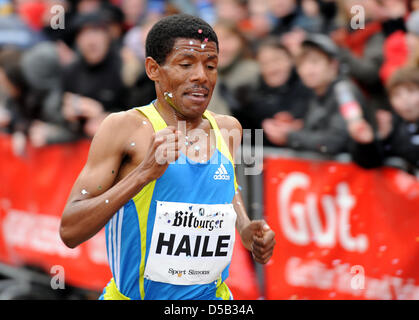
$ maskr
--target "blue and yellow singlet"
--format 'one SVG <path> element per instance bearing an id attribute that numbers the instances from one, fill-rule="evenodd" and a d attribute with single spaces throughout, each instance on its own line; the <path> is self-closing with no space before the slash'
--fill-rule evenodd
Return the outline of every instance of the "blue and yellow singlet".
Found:
<path id="1" fill-rule="evenodd" d="M 227 277 L 235 239 L 235 227 L 236 215 L 232 203 L 237 188 L 232 157 L 214 118 L 208 110 L 203 115 L 210 123 L 216 138 L 216 149 L 213 153 L 211 159 L 205 162 L 194 162 L 183 153 L 175 162 L 170 163 L 167 169 L 161 177 L 147 184 L 143 189 L 116 212 L 106 226 L 106 242 L 109 265 L 113 276 L 99 299 L 206 299 L 232 299 L 231 293 L 224 281 Z M 167 126 L 153 104 L 136 109 L 144 114 L 152 124 L 155 132 L 162 130 Z"/>

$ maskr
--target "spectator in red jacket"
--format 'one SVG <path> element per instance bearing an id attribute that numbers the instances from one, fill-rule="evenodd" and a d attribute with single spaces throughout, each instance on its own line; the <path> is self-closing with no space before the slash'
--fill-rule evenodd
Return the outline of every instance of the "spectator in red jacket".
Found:
<path id="1" fill-rule="evenodd" d="M 386 39 L 383 49 L 384 55 L 384 62 L 380 70 L 380 76 L 383 83 L 387 83 L 393 73 L 403 66 L 407 64 L 412 66 L 419 65 L 419 59 L 418 55 L 419 49 L 419 9 L 412 12 L 406 21 L 405 30 L 400 30 L 394 33 Z"/>

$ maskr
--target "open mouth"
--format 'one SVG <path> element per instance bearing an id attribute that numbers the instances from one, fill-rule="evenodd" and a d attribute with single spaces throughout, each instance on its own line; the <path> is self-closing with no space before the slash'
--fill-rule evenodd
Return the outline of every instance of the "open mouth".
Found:
<path id="1" fill-rule="evenodd" d="M 208 97 L 208 91 L 206 90 L 198 90 L 196 91 L 191 91 L 187 92 L 184 94 L 187 98 L 195 103 L 202 103 L 206 101 Z"/>

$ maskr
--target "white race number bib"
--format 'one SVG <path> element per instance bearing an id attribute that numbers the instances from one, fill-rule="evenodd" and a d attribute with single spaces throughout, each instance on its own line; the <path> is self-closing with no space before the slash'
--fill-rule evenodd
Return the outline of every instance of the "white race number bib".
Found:
<path id="1" fill-rule="evenodd" d="M 144 275 L 146 279 L 161 282 L 179 285 L 207 284 L 218 279 L 225 268 L 231 261 L 235 238 L 235 228 L 236 214 L 232 204 L 216 204 L 210 205 L 157 201 L 156 216 L 149 253 Z"/>

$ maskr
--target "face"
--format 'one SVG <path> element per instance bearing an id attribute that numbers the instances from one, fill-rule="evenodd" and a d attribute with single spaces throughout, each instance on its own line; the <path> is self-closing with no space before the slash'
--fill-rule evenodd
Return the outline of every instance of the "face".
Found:
<path id="1" fill-rule="evenodd" d="M 240 22 L 242 20 L 246 18 L 247 10 L 246 12 L 246 7 L 240 5 L 237 0 L 216 0 L 215 3 L 218 18 L 224 20 L 228 20 L 236 22 Z"/>
<path id="2" fill-rule="evenodd" d="M 257 57 L 260 67 L 262 76 L 265 82 L 271 87 L 278 87 L 284 84 L 288 79 L 290 75 L 292 68 L 293 64 L 291 59 L 288 55 L 284 50 L 278 48 L 268 47 L 262 47 L 259 52 Z"/>
<path id="3" fill-rule="evenodd" d="M 400 85 L 392 90 L 391 95 L 391 101 L 392 105 L 396 112 L 398 114 L 405 120 L 409 122 L 416 122 L 419 118 L 419 86 L 411 85 Z"/>
<path id="4" fill-rule="evenodd" d="M 121 8 L 124 14 L 125 18 L 125 20 L 129 23 L 133 24 L 137 23 L 139 18 L 143 15 L 145 8 L 146 2 L 143 0 L 123 0 L 121 4 Z"/>
<path id="5" fill-rule="evenodd" d="M 218 56 L 216 42 L 207 42 L 194 39 L 189 39 L 181 38 L 176 40 L 172 50 L 162 65 L 158 65 L 151 57 L 147 57 L 146 62 L 146 67 L 147 73 L 152 80 L 156 82 L 157 97 L 161 103 L 165 103 L 164 96 L 165 92 L 170 93 L 173 108 L 185 118 L 194 118 L 201 117 L 209 104 L 217 79 L 217 70 Z"/>
<path id="6" fill-rule="evenodd" d="M 101 4 L 100 1 L 96 0 L 83 0 L 79 2 L 77 6 L 77 11 L 80 13 L 86 13 L 93 12 L 99 8 Z"/>
<path id="7" fill-rule="evenodd" d="M 412 0 L 411 3 L 412 11 L 414 11 L 419 10 L 419 0 Z"/>
<path id="8" fill-rule="evenodd" d="M 105 57 L 108 51 L 110 44 L 110 36 L 106 29 L 98 27 L 84 27 L 79 33 L 76 38 L 77 46 L 85 60 L 90 64 L 93 65 L 100 63 Z"/>
<path id="9" fill-rule="evenodd" d="M 239 36 L 222 26 L 214 26 L 214 30 L 216 33 L 218 38 L 220 50 L 219 55 L 219 67 L 222 68 L 230 65 L 239 54 L 241 52 L 243 45 L 242 41 Z"/>
<path id="10" fill-rule="evenodd" d="M 304 84 L 308 87 L 315 90 L 325 88 L 327 88 L 336 76 L 337 72 L 337 62 L 329 59 L 326 55 L 321 52 L 317 50 L 309 50 L 299 59 L 297 67 L 298 72 Z"/>

